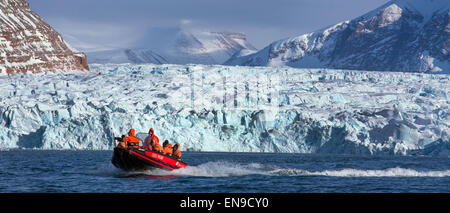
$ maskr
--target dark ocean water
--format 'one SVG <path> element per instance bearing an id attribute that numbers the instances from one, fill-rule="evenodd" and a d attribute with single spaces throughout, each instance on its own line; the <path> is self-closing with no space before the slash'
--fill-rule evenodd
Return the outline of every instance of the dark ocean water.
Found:
<path id="1" fill-rule="evenodd" d="M 297 193 L 322 192 L 450 192 L 450 158 L 403 156 L 350 156 L 295 154 L 237 153 L 217 153 L 183 152 L 183 160 L 190 166 L 173 172 L 161 171 L 125 172 L 114 167 L 110 162 L 113 151 L 55 151 L 14 150 L 10 151 L 0 151 L 0 192 L 39 193 L 51 193 L 60 192 L 64 193 L 131 192 L 144 193 L 163 192 L 182 192 L 186 193 L 195 192 L 242 192 L 246 193 L 257 192 L 290 192 Z"/>

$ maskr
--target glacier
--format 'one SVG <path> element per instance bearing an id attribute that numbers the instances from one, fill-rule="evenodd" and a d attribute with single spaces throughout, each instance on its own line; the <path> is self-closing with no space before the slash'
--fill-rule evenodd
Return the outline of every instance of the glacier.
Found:
<path id="1" fill-rule="evenodd" d="M 260 152 L 347 154 L 366 155 L 417 155 L 450 156 L 450 75 L 414 73 L 359 71 L 327 69 L 301 69 L 282 67 L 249 67 L 216 65 L 90 64 L 90 74 L 71 73 L 61 74 L 19 74 L 0 76 L 0 149 L 68 149 L 109 150 L 114 147 L 113 137 L 123 135 L 132 127 L 138 132 L 147 132 L 151 126 L 161 140 L 167 139 L 173 143 L 179 143 L 183 151 Z"/>

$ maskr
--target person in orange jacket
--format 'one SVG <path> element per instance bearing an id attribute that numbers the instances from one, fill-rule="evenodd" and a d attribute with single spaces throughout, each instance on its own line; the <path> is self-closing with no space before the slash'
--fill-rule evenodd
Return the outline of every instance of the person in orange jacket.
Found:
<path id="1" fill-rule="evenodd" d="M 154 133 L 154 132 L 153 128 L 150 128 L 149 133 L 150 137 L 151 135 L 152 140 L 156 140 L 157 143 L 159 143 L 159 139 Z"/>
<path id="2" fill-rule="evenodd" d="M 153 150 L 154 150 L 154 142 L 159 143 L 159 139 L 154 133 L 153 127 L 152 129 L 151 127 L 148 134 L 149 134 L 145 139 L 143 144 L 144 148 L 144 149 Z"/>
<path id="3" fill-rule="evenodd" d="M 163 151 L 163 147 L 159 144 L 159 139 L 154 133 L 154 132 L 153 128 L 150 128 L 149 133 L 150 139 L 151 137 L 151 142 L 152 150 L 156 151 L 161 152 Z"/>
<path id="4" fill-rule="evenodd" d="M 157 142 L 159 141 L 153 140 L 152 139 L 152 144 L 153 150 L 159 152 L 163 152 L 163 147 Z"/>
<path id="5" fill-rule="evenodd" d="M 163 153 L 164 155 L 169 154 L 167 155 L 172 155 L 172 146 L 169 142 L 168 140 L 165 140 L 163 144 Z"/>
<path id="6" fill-rule="evenodd" d="M 135 138 L 135 131 L 134 129 L 130 129 L 128 133 L 128 135 L 129 136 L 125 137 L 124 142 L 126 142 L 126 146 L 129 148 L 139 148 L 139 140 L 136 136 Z"/>
<path id="7" fill-rule="evenodd" d="M 180 159 L 182 154 L 181 153 L 179 150 L 180 145 L 178 144 L 177 144 L 173 147 L 172 156 L 173 156 L 179 159 Z"/>

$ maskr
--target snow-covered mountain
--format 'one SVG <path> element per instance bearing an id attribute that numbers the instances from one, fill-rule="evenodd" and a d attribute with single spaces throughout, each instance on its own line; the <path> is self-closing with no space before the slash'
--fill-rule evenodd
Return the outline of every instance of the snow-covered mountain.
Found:
<path id="1" fill-rule="evenodd" d="M 450 73 L 450 1 L 446 0 L 394 0 L 364 15 L 350 21 L 345 21 L 324 29 L 312 33 L 277 41 L 256 53 L 241 57 L 237 57 L 229 60 L 224 64 L 231 65 L 268 66 L 288 66 L 293 67 L 316 68 L 322 67 L 361 70 L 419 72 L 431 72 Z"/>
<path id="2" fill-rule="evenodd" d="M 180 143 L 182 150 L 246 152 L 334 153 L 339 154 L 409 155 L 414 154 L 450 156 L 450 75 L 433 75 L 418 73 L 348 71 L 342 70 L 220 66 L 204 65 L 133 65 L 129 64 L 113 65 L 90 64 L 92 74 L 86 75 L 61 74 L 55 75 L 12 75 L 0 78 L 0 148 L 75 149 L 112 149 L 114 136 L 125 134 L 129 128 L 135 128 L 137 132 L 146 132 L 152 126 L 160 139 Z"/>
<path id="3" fill-rule="evenodd" d="M 169 34 L 157 38 L 145 39 L 139 42 L 145 47 L 140 47 L 93 52 L 87 52 L 89 63 L 131 63 L 178 64 L 222 64 L 237 52 L 241 50 L 256 50 L 246 39 L 245 35 L 241 33 L 220 32 L 192 31 L 180 29 L 165 32 Z"/>
<path id="4" fill-rule="evenodd" d="M 85 55 L 73 49 L 66 43 L 58 32 L 57 32 L 35 13 L 31 10 L 28 3 L 24 0 L 0 0 L 0 74 L 23 73 L 57 72 L 80 71 L 85 71 L 89 69 Z"/>
<path id="5" fill-rule="evenodd" d="M 98 63 L 102 64 L 111 63 L 134 63 L 139 64 L 144 63 L 163 64 L 167 64 L 169 63 L 165 58 L 161 56 L 149 49 L 116 49 L 112 50 L 101 51 L 91 52 L 87 52 L 88 60 L 89 63 Z"/>

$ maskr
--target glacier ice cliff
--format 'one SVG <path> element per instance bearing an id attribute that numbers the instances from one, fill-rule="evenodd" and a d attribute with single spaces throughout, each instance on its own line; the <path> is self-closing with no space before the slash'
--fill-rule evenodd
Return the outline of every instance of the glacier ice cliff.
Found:
<path id="1" fill-rule="evenodd" d="M 180 143 L 182 150 L 202 151 L 312 153 L 387 155 L 429 155 L 450 156 L 450 115 L 449 111 L 450 91 L 450 76 L 415 73 L 374 72 L 322 69 L 305 69 L 262 67 L 246 67 L 210 65 L 90 64 L 91 74 L 45 74 L 0 76 L 0 149 L 28 148 L 33 149 L 113 149 L 113 137 L 125 134 L 130 127 L 139 132 L 147 132 L 152 126 L 160 139 Z"/>

